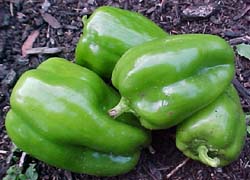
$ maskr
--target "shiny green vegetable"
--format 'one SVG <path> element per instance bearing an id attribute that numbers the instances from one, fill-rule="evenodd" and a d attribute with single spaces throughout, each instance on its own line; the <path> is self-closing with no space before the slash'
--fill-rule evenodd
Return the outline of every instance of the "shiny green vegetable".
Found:
<path id="1" fill-rule="evenodd" d="M 107 78 L 111 77 L 112 71 L 116 63 L 121 56 L 125 52 L 130 48 L 151 40 L 164 37 L 168 34 L 151 21 L 145 17 L 137 13 L 112 7 L 104 6 L 95 10 L 89 19 L 83 18 L 84 22 L 84 28 L 83 34 L 78 42 L 75 55 L 77 64 L 84 66 L 94 71 L 103 77 Z"/>
<path id="2" fill-rule="evenodd" d="M 232 49 L 227 42 L 217 36 L 200 34 L 191 34 L 185 35 L 168 36 L 162 39 L 151 41 L 128 50 L 121 58 L 115 66 L 112 76 L 112 83 L 119 91 L 122 96 L 119 104 L 109 111 L 111 116 L 116 117 L 125 112 L 132 112 L 139 117 L 142 125 L 150 129 L 164 129 L 176 125 L 199 110 L 203 108 L 216 99 L 225 89 L 230 83 L 234 75 L 234 54 Z"/>
<path id="3" fill-rule="evenodd" d="M 6 119 L 6 128 L 9 135 L 15 144 L 23 150 L 35 157 L 49 164 L 76 172 L 104 176 L 112 176 L 127 172 L 135 166 L 139 157 L 139 150 L 150 143 L 150 134 L 143 129 L 134 122 L 135 118 L 128 114 L 124 116 L 119 120 L 114 120 L 107 114 L 107 110 L 113 106 L 119 101 L 119 97 L 116 92 L 106 85 L 96 74 L 89 70 L 60 58 L 52 58 L 42 63 L 37 69 L 25 72 L 18 81 L 13 90 L 10 101 L 11 109 L 8 113 Z"/>
<path id="4" fill-rule="evenodd" d="M 199 160 L 203 163 L 213 167 L 224 166 L 228 164 L 237 159 L 243 147 L 245 141 L 246 131 L 245 115 L 244 114 L 241 107 L 239 98 L 237 93 L 233 86 L 230 86 L 225 93 L 208 106 L 187 119 L 177 127 L 176 140 L 176 144 L 179 149 L 187 156 L 195 160 Z"/>

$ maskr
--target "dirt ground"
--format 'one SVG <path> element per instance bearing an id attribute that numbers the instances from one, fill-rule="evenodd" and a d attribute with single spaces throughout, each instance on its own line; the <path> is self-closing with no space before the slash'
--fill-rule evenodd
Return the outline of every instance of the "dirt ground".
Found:
<path id="1" fill-rule="evenodd" d="M 226 39 L 232 46 L 243 42 L 250 43 L 250 0 L 223 0 L 219 1 L 199 0 L 84 0 L 52 0 L 47 3 L 43 0 L 0 0 L 0 110 L 0 180 L 5 174 L 7 169 L 12 165 L 20 162 L 11 160 L 8 164 L 8 158 L 11 153 L 11 144 L 10 140 L 6 134 L 4 123 L 5 115 L 9 108 L 9 97 L 12 89 L 16 81 L 24 71 L 37 67 L 43 61 L 51 56 L 55 56 L 63 57 L 70 60 L 74 60 L 74 53 L 75 47 L 82 30 L 81 16 L 86 15 L 90 15 L 98 6 L 109 5 L 123 8 L 138 12 L 146 16 L 155 22 L 170 34 L 203 33 L 216 34 Z M 240 157 L 230 165 L 222 168 L 211 168 L 192 160 L 187 161 L 183 154 L 176 149 L 174 138 L 174 129 L 170 129 L 163 131 L 155 131 L 153 134 L 153 143 L 152 145 L 155 150 L 155 154 L 151 154 L 148 150 L 144 150 L 139 163 L 134 170 L 124 175 L 111 178 L 101 178 L 73 173 L 52 167 L 30 157 L 26 156 L 24 163 L 24 168 L 31 162 L 36 163 L 35 167 L 39 175 L 39 179 L 112 179 L 116 180 L 121 179 L 148 179 L 165 179 L 170 176 L 170 179 L 250 179 L 250 135 L 246 139 L 246 143 Z M 250 61 L 240 56 L 236 55 L 236 75 L 233 82 L 239 92 L 245 113 L 250 111 Z M 54 47 L 59 51 L 55 54 L 49 55 L 39 53 L 22 57 L 22 45 L 30 34 L 35 30 L 40 32 L 32 47 Z M 174 173 L 171 171 L 184 162 L 185 164 Z M 48 13 L 47 18 L 41 15 L 42 11 Z M 16 153 L 15 156 L 19 159 L 22 153 Z M 197 14 L 198 9 L 207 10 Z"/>

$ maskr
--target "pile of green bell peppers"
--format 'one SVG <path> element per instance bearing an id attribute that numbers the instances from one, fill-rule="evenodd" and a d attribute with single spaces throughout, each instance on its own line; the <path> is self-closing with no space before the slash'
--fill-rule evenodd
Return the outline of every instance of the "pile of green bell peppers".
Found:
<path id="1" fill-rule="evenodd" d="M 39 65 L 37 69 L 27 71 L 20 78 L 13 89 L 10 100 L 11 108 L 6 117 L 5 125 L 9 136 L 18 147 L 40 160 L 57 167 L 80 173 L 101 176 L 113 176 L 125 173 L 133 169 L 136 165 L 139 159 L 141 149 L 147 147 L 151 142 L 150 130 L 165 129 L 176 126 L 176 147 L 187 156 L 212 167 L 218 167 L 228 165 L 238 157 L 244 145 L 246 130 L 245 115 L 241 107 L 239 96 L 231 83 L 235 70 L 233 50 L 225 40 L 215 35 L 201 34 L 169 35 L 157 25 L 145 17 L 137 13 L 112 7 L 100 7 L 88 18 L 84 16 L 84 31 L 76 47 L 76 64 L 61 58 L 51 58 Z M 103 80 L 111 80 L 116 90 L 108 85 Z"/>

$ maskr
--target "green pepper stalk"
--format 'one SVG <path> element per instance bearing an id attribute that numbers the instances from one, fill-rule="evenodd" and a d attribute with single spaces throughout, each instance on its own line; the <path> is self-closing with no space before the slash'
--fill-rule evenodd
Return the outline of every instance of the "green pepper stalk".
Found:
<path id="1" fill-rule="evenodd" d="M 6 119 L 6 126 L 7 132 L 14 143 L 23 150 L 35 157 L 49 164 L 76 172 L 104 176 L 112 176 L 127 172 L 135 166 L 138 160 L 141 148 L 147 146 L 150 142 L 150 134 L 137 124 L 134 116 L 127 114 L 117 121 L 113 119 L 107 114 L 107 110 L 116 104 L 119 100 L 118 94 L 104 83 L 95 73 L 87 69 L 60 58 L 52 58 L 42 63 L 37 69 L 25 72 L 18 81 L 14 88 L 10 99 L 11 109 L 8 113 Z"/>
<path id="2" fill-rule="evenodd" d="M 220 37 L 212 35 L 196 34 L 189 34 L 187 35 L 182 35 L 168 36 L 164 38 L 145 43 L 129 50 L 122 56 L 116 65 L 112 74 L 112 83 L 119 91 L 122 97 L 120 103 L 109 111 L 110 116 L 116 117 L 125 112 L 132 112 L 139 117 L 142 125 L 149 129 L 163 129 L 171 127 L 179 123 L 215 100 L 226 88 L 230 83 L 234 75 L 234 52 L 228 43 Z"/>
<path id="3" fill-rule="evenodd" d="M 181 151 L 187 156 L 195 160 L 197 160 L 209 166 L 214 167 L 218 167 L 227 165 L 233 161 L 237 159 L 244 145 L 246 133 L 246 128 L 245 115 L 242 110 L 239 98 L 237 93 L 232 84 L 227 90 L 212 103 L 208 106 L 187 119 L 177 126 L 176 137 L 176 144 L 177 148 Z"/>

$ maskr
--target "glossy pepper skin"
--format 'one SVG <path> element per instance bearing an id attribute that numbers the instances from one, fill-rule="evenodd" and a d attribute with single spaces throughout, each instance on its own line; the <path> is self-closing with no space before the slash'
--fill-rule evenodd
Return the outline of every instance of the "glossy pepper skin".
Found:
<path id="1" fill-rule="evenodd" d="M 239 98 L 237 93 L 233 86 L 230 86 L 223 95 L 216 99 L 216 101 L 212 103 L 205 108 L 195 114 L 181 123 L 177 126 L 176 139 L 176 144 L 179 150 L 180 150 L 187 156 L 195 160 L 201 161 L 203 163 L 213 167 L 225 166 L 226 165 L 237 159 L 243 147 L 245 141 L 246 131 L 245 115 L 242 110 Z"/>
<path id="2" fill-rule="evenodd" d="M 133 122 L 134 117 L 126 115 L 118 121 L 114 120 L 108 115 L 107 110 L 119 101 L 119 97 L 114 90 L 109 87 L 93 72 L 87 69 L 60 58 L 52 58 L 42 63 L 37 69 L 25 72 L 18 81 L 14 88 L 10 99 L 11 109 L 8 113 L 6 119 L 6 128 L 10 137 L 17 146 L 38 159 L 55 166 L 76 172 L 102 176 L 112 176 L 127 172 L 135 166 L 139 157 L 139 150 L 143 147 L 148 145 L 150 141 L 150 134 L 137 125 L 131 125 L 128 121 Z"/>
<path id="3" fill-rule="evenodd" d="M 168 36 L 162 39 L 152 41 L 133 48 L 127 51 L 121 58 L 115 66 L 112 76 L 112 83 L 119 91 L 122 96 L 120 103 L 115 107 L 109 111 L 110 115 L 116 117 L 124 112 L 129 111 L 134 112 L 140 119 L 142 125 L 147 128 L 152 129 L 162 129 L 174 126 L 215 100 L 225 89 L 230 83 L 234 75 L 234 56 L 233 51 L 226 41 L 217 36 L 200 34 L 191 34 L 185 35 Z"/>
<path id="4" fill-rule="evenodd" d="M 154 23 L 150 20 L 143 16 L 137 13 L 112 7 L 104 6 L 95 10 L 89 19 L 83 18 L 84 24 L 83 34 L 80 39 L 77 45 L 75 55 L 77 64 L 84 66 L 96 72 L 101 76 L 106 78 L 110 78 L 114 67 L 116 63 L 121 56 L 125 52 L 130 48 L 151 40 L 164 37 L 168 34 L 165 32 Z"/>

